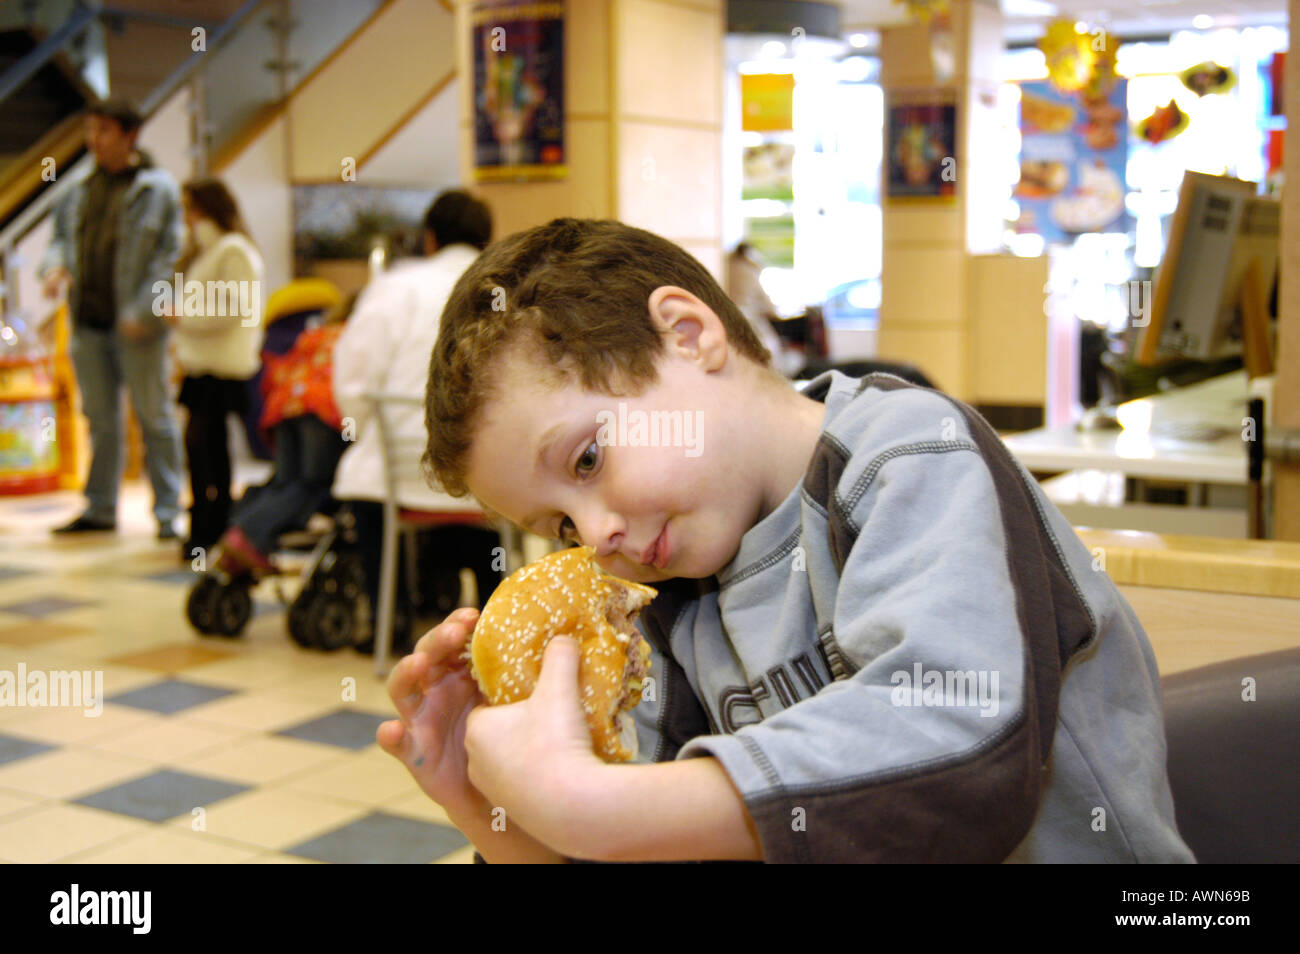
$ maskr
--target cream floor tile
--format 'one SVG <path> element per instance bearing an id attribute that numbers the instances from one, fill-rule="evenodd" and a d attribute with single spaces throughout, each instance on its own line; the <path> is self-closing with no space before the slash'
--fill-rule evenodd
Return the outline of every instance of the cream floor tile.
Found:
<path id="1" fill-rule="evenodd" d="M 361 661 L 350 667 L 340 667 L 334 670 L 303 674 L 286 681 L 281 687 L 285 692 L 317 699 L 333 699 L 336 704 L 350 705 L 354 704 L 370 711 L 390 713 L 396 718 L 395 709 L 386 689 L 385 682 L 374 675 L 367 657 L 358 657 Z"/>
<path id="2" fill-rule="evenodd" d="M 59 859 L 61 863 L 92 864 L 232 864 L 245 863 L 255 860 L 260 852 L 245 845 L 229 843 L 206 834 L 163 827 L 122 837 L 110 844 L 84 851 Z"/>
<path id="3" fill-rule="evenodd" d="M 0 669 L 16 673 L 19 663 L 23 664 L 29 671 L 35 669 L 53 669 L 68 668 L 70 663 L 85 667 L 84 657 L 73 656 L 60 652 L 56 647 L 65 640 L 54 640 L 43 644 L 22 646 L 10 644 L 0 644 Z"/>
<path id="4" fill-rule="evenodd" d="M 55 805 L 8 820 L 0 819 L 0 856 L 19 863 L 47 863 L 113 841 L 132 832 L 148 832 L 154 825 L 115 814 L 75 805 Z"/>
<path id="5" fill-rule="evenodd" d="M 204 775 L 214 776 L 252 785 L 262 785 L 285 780 L 300 773 L 328 768 L 343 760 L 350 754 L 334 747 L 295 739 L 255 734 L 244 737 L 234 744 L 196 756 L 171 759 L 169 763 L 178 768 Z"/>
<path id="6" fill-rule="evenodd" d="M 338 703 L 310 699 L 269 690 L 255 690 L 213 701 L 187 710 L 188 718 L 205 722 L 257 731 L 272 731 L 299 723 L 337 709 Z"/>
<path id="7" fill-rule="evenodd" d="M 0 822 L 7 816 L 11 816 L 19 812 L 31 809 L 47 801 L 37 796 L 24 793 L 8 791 L 0 791 Z"/>
<path id="8" fill-rule="evenodd" d="M 249 863 L 256 864 L 325 864 L 316 860 L 275 852 L 271 852 L 254 857 Z"/>
<path id="9" fill-rule="evenodd" d="M 206 817 L 206 831 L 213 835 L 251 845 L 274 849 L 282 849 L 357 820 L 369 812 L 368 808 L 309 796 L 282 789 L 260 789 L 227 799 L 208 809 Z M 169 827 L 189 827 L 189 817 L 182 817 L 167 823 Z M 3 848 L 0 844 L 0 856 L 7 857 Z"/>
<path id="10" fill-rule="evenodd" d="M 78 748 L 66 748 L 25 758 L 0 767 L 0 787 L 24 793 L 54 798 L 71 799 L 147 774 L 158 768 L 157 763 Z"/>
<path id="11" fill-rule="evenodd" d="M 434 862 L 436 864 L 473 864 L 473 857 L 476 849 L 472 845 L 468 845 L 463 848 L 445 855 Z"/>
<path id="12" fill-rule="evenodd" d="M 416 788 L 416 784 L 405 768 L 395 759 L 375 748 L 358 753 L 348 753 L 341 759 L 319 768 L 299 774 L 281 783 L 281 787 L 304 793 L 341 799 L 376 807 Z"/>
<path id="13" fill-rule="evenodd" d="M 323 665 L 319 659 L 281 656 L 258 653 L 241 655 L 237 658 L 194 667 L 186 672 L 187 678 L 211 684 L 244 688 L 278 689 L 308 673 L 318 673 Z"/>
<path id="14" fill-rule="evenodd" d="M 148 711 L 105 702 L 99 716 L 85 715 L 85 710 L 76 708 L 50 708 L 35 710 L 30 718 L 6 724 L 6 731 L 12 734 L 45 742 L 65 744 L 76 743 L 92 744 L 96 741 L 164 720 L 164 717 Z"/>
<path id="15" fill-rule="evenodd" d="M 444 810 L 415 785 L 412 779 L 409 793 L 383 803 L 378 807 L 384 811 L 446 825 L 452 825 L 451 821 Z"/>
<path id="16" fill-rule="evenodd" d="M 98 662 L 128 653 L 147 650 L 175 642 L 180 634 L 174 630 L 145 631 L 137 630 L 119 631 L 96 625 L 94 633 L 55 641 L 49 644 L 51 651 L 62 657 Z"/>
<path id="17" fill-rule="evenodd" d="M 97 750 L 146 759 L 171 762 L 188 757 L 202 755 L 219 748 L 227 747 L 248 734 L 245 730 L 189 720 L 175 716 L 128 729 L 97 740 L 90 745 Z"/>

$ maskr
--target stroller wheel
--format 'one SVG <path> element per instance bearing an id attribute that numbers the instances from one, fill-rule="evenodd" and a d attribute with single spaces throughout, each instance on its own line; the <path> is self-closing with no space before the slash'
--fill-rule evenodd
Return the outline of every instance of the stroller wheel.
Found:
<path id="1" fill-rule="evenodd" d="M 252 601 L 248 586 L 237 583 L 220 587 L 213 602 L 213 630 L 220 635 L 233 638 L 240 635 L 252 615 Z"/>
<path id="2" fill-rule="evenodd" d="M 310 624 L 310 617 L 311 611 L 318 597 L 318 591 L 309 587 L 305 587 L 291 604 L 287 616 L 287 624 L 290 637 L 296 644 L 305 648 L 313 648 L 315 643 L 311 635 Z"/>
<path id="3" fill-rule="evenodd" d="M 351 644 L 354 637 L 356 611 L 354 605 L 336 595 L 322 593 L 313 601 L 307 615 L 307 630 L 315 646 L 326 651 L 334 651 Z"/>
<path id="4" fill-rule="evenodd" d="M 222 588 L 220 583 L 211 577 L 203 576 L 191 589 L 186 600 L 186 615 L 192 626 L 201 634 L 212 634 L 216 632 L 215 627 L 214 599 Z"/>

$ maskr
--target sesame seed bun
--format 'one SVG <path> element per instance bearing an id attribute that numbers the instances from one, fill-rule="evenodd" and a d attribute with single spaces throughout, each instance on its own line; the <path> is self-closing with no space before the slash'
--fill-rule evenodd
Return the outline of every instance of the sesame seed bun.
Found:
<path id="1" fill-rule="evenodd" d="M 556 635 L 572 636 L 580 644 L 579 693 L 596 754 L 608 762 L 629 761 L 637 755 L 635 725 L 621 714 L 640 703 L 642 679 L 649 669 L 650 648 L 633 624 L 638 612 L 658 594 L 653 588 L 605 574 L 595 562 L 593 547 L 579 547 L 557 551 L 516 571 L 499 585 L 478 617 L 469 646 L 470 670 L 490 705 L 516 703 L 531 695 L 540 673 L 545 645 Z"/>

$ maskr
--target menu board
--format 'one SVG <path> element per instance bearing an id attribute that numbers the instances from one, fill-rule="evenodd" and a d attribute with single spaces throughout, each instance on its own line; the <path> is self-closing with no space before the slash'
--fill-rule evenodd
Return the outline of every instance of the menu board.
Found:
<path id="1" fill-rule="evenodd" d="M 1079 234 L 1089 232 L 1128 232 L 1131 220 L 1125 208 L 1128 123 L 1126 104 L 1127 80 L 1118 80 L 1104 96 L 1090 96 L 1077 92 L 1063 92 L 1048 82 L 1021 82 L 1021 174 L 1014 195 L 1021 211 L 1016 230 L 1041 234 L 1047 242 L 1069 243 Z"/>

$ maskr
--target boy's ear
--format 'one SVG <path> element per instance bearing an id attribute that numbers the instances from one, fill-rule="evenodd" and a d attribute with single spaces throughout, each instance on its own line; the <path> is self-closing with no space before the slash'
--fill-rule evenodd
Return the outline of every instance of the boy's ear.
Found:
<path id="1" fill-rule="evenodd" d="M 669 351 L 701 364 L 705 371 L 717 370 L 725 365 L 727 357 L 727 338 L 721 321 L 711 308 L 691 292 L 676 286 L 661 286 L 652 292 L 648 301 L 648 310 L 652 323 L 665 339 L 665 344 Z"/>

